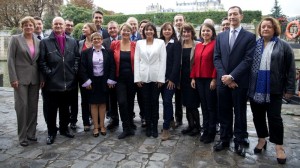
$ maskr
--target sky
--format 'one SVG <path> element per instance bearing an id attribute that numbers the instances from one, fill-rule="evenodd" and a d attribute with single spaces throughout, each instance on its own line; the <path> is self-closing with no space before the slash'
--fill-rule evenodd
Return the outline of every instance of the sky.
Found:
<path id="1" fill-rule="evenodd" d="M 160 3 L 164 8 L 176 8 L 176 1 L 181 2 L 190 2 L 195 0 L 111 0 L 113 1 L 107 0 L 94 0 L 95 4 L 107 10 L 111 10 L 117 13 L 121 12 L 125 14 L 144 14 L 148 5 Z M 274 6 L 275 0 L 221 0 L 221 2 L 224 6 L 224 9 L 227 10 L 231 6 L 235 5 L 239 6 L 244 10 L 261 10 L 263 15 L 271 14 L 271 10 Z M 282 13 L 289 17 L 294 16 L 300 16 L 300 6 L 299 8 L 300 0 L 277 0 L 281 8 Z"/>

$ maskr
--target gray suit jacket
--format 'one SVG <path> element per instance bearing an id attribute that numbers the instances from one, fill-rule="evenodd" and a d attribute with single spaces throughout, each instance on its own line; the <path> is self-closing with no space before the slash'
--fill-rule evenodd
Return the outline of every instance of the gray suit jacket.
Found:
<path id="1" fill-rule="evenodd" d="M 33 60 L 30 54 L 30 50 L 26 42 L 26 40 L 23 34 L 18 34 L 20 35 L 13 35 L 11 38 L 8 49 L 8 67 L 10 82 L 17 81 L 19 81 L 19 84 L 27 85 L 30 84 L 39 84 L 40 80 L 40 75 L 37 62 L 39 55 L 39 46 L 40 40 L 39 40 L 34 36 L 33 36 L 35 52 Z"/>

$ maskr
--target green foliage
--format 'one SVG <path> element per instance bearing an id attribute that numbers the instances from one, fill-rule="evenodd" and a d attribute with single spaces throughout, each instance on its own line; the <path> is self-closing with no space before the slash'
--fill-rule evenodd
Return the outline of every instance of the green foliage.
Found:
<path id="1" fill-rule="evenodd" d="M 17 27 L 13 27 L 10 32 L 11 35 L 14 35 L 22 33 L 21 29 Z"/>
<path id="2" fill-rule="evenodd" d="M 277 0 L 275 0 L 275 2 L 274 6 L 271 10 L 272 13 L 270 14 L 272 17 L 277 18 L 284 16 L 281 11 L 281 9 L 280 5 L 279 5 Z"/>
<path id="3" fill-rule="evenodd" d="M 92 20 L 92 12 L 94 12 L 90 9 L 85 8 L 76 6 L 71 4 L 67 4 L 62 6 L 60 12 L 61 10 L 62 17 L 66 19 L 67 18 L 73 19 L 73 21 L 75 25 L 79 23 L 91 22 Z"/>
<path id="4" fill-rule="evenodd" d="M 140 21 L 144 19 L 147 19 L 151 21 L 155 24 L 157 25 L 161 25 L 165 22 L 173 22 L 173 18 L 178 13 L 156 13 L 152 14 L 145 14 L 125 15 L 112 15 L 108 16 L 108 15 L 104 16 L 104 24 L 106 24 L 110 21 L 113 20 L 119 23 L 120 24 L 126 22 L 127 18 L 131 16 L 135 17 Z M 225 11 L 219 12 L 221 11 L 208 11 L 206 12 L 188 12 L 182 13 L 185 17 L 187 22 L 193 23 L 195 25 L 199 25 L 203 23 L 203 22 L 206 18 L 210 18 L 216 22 L 214 23 L 220 23 L 223 18 L 227 16 L 227 12 Z M 261 11 L 244 11 L 244 18 L 242 22 L 245 23 L 251 23 L 253 19 L 261 21 L 262 14 Z"/>
<path id="5" fill-rule="evenodd" d="M 44 20 L 43 18 L 44 22 L 44 30 L 51 29 L 52 27 L 52 20 L 53 20 L 55 16 L 51 15 L 45 15 Z"/>
<path id="6" fill-rule="evenodd" d="M 74 28 L 73 33 L 73 37 L 76 39 L 80 39 L 80 37 L 82 33 L 82 29 L 84 25 L 84 23 L 80 23 L 76 24 L 76 26 Z"/>

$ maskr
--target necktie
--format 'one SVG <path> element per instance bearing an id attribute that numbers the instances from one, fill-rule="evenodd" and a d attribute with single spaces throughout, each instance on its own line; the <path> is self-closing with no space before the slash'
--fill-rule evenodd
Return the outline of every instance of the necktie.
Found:
<path id="1" fill-rule="evenodd" d="M 135 36 L 134 33 L 131 37 L 131 41 L 134 41 L 135 40 Z"/>
<path id="2" fill-rule="evenodd" d="M 231 31 L 232 33 L 231 37 L 229 42 L 230 50 L 231 51 L 235 42 L 236 38 L 236 30 L 235 29 Z"/>
<path id="3" fill-rule="evenodd" d="M 36 37 L 40 40 L 41 40 L 41 36 L 39 35 Z"/>

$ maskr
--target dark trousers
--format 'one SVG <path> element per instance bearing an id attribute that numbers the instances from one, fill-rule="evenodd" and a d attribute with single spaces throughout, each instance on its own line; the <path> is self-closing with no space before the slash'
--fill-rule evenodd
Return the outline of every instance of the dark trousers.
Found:
<path id="1" fill-rule="evenodd" d="M 183 111 L 182 108 L 182 101 L 181 90 L 177 88 L 175 90 L 175 117 L 176 121 L 181 122 L 182 122 Z"/>
<path id="2" fill-rule="evenodd" d="M 84 88 L 80 86 L 81 101 L 82 115 L 83 125 L 86 126 L 90 126 L 90 120 L 89 120 L 91 115 L 88 99 L 89 99 L 88 97 L 88 93 L 86 89 L 87 88 Z"/>
<path id="3" fill-rule="evenodd" d="M 130 125 L 130 120 L 132 120 L 131 112 L 132 112 L 134 107 L 135 91 L 135 85 L 133 81 L 132 82 L 128 82 L 118 81 L 118 82 L 116 85 L 117 98 L 119 106 L 120 115 L 122 122 L 123 130 L 129 129 Z"/>
<path id="4" fill-rule="evenodd" d="M 212 79 L 210 78 L 196 78 L 196 85 L 197 91 L 199 95 L 201 104 L 201 108 L 203 117 L 203 128 L 204 132 L 206 132 L 212 135 L 215 135 L 216 133 L 216 124 L 217 108 L 216 110 L 217 102 L 217 95 L 216 90 L 210 90 L 210 84 Z"/>
<path id="5" fill-rule="evenodd" d="M 75 123 L 79 120 L 77 120 L 78 114 L 78 86 L 77 88 L 73 90 L 71 94 L 73 95 L 69 98 L 71 98 L 70 115 L 70 123 Z"/>
<path id="6" fill-rule="evenodd" d="M 50 135 L 55 136 L 57 132 L 56 125 L 57 112 L 59 108 L 59 128 L 60 132 L 64 132 L 68 130 L 69 118 L 70 116 L 69 107 L 71 104 L 70 98 L 72 95 L 72 91 L 57 92 L 53 91 L 45 91 L 47 92 L 46 96 L 44 100 L 47 105 L 47 121 L 48 135 Z"/>
<path id="7" fill-rule="evenodd" d="M 260 138 L 265 138 L 269 136 L 270 136 L 270 142 L 274 143 L 278 145 L 282 145 L 283 143 L 284 130 L 283 123 L 281 115 L 282 99 L 282 95 L 270 95 L 270 103 L 260 104 L 250 101 L 251 108 L 253 115 L 253 121 L 256 129 L 257 135 Z M 268 122 L 268 126 L 267 127 L 266 116 L 267 115 Z M 269 125 L 269 130 L 268 128 Z"/>
<path id="8" fill-rule="evenodd" d="M 150 126 L 152 125 L 157 127 L 157 125 L 159 117 L 159 89 L 156 83 L 155 82 L 152 82 L 148 83 L 144 83 L 142 88 L 141 89 L 142 94 L 143 98 L 143 103 L 144 103 L 143 107 L 144 109 L 146 122 L 148 126 Z"/>
<path id="9" fill-rule="evenodd" d="M 117 93 L 116 88 L 109 88 L 108 100 L 106 109 L 107 109 L 109 114 L 107 115 L 110 116 L 113 122 L 119 122 L 118 106 L 117 101 Z"/>
<path id="10" fill-rule="evenodd" d="M 143 98 L 141 88 L 137 87 L 137 85 L 135 85 L 135 91 L 137 96 L 137 100 L 139 107 L 140 111 L 139 114 L 141 118 L 141 119 L 145 119 L 145 112 L 142 110 L 144 109 L 143 106 L 144 102 L 143 104 Z M 134 110 L 131 115 L 133 118 L 135 115 Z"/>
<path id="11" fill-rule="evenodd" d="M 173 110 L 173 106 L 172 99 L 175 92 L 175 88 L 173 89 L 168 89 L 167 86 L 168 83 L 166 83 L 162 86 L 161 91 L 161 92 L 163 100 L 163 119 L 164 117 L 163 129 L 164 129 L 168 130 L 170 126 L 170 123 L 173 119 L 173 115 L 174 111 Z"/>
<path id="12" fill-rule="evenodd" d="M 234 89 L 231 89 L 224 85 L 222 85 L 217 87 L 218 102 L 218 106 L 219 110 L 218 110 L 220 118 L 220 137 L 221 141 L 225 142 L 229 142 L 232 136 L 233 114 L 234 111 L 234 115 L 235 119 L 234 126 L 234 130 L 235 142 L 238 143 L 242 143 L 244 139 L 248 137 L 247 128 L 247 120 L 246 116 L 247 102 L 247 88 L 242 88 L 238 87 Z"/>

